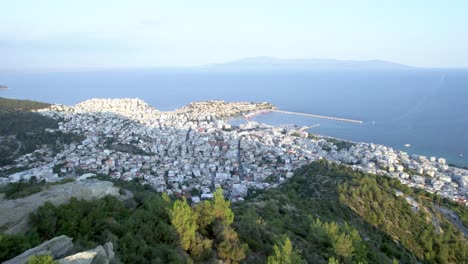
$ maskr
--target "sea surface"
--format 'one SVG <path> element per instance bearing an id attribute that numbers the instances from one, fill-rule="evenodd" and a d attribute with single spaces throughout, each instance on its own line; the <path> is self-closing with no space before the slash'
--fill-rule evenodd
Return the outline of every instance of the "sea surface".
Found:
<path id="1" fill-rule="evenodd" d="M 153 106 L 161 110 L 173 110 L 194 101 L 221 99 L 228 101 L 269 101 L 283 110 L 362 120 L 364 124 L 356 124 L 274 113 L 257 116 L 253 120 L 275 125 L 292 124 L 303 126 L 321 125 L 309 130 L 313 133 L 351 140 L 383 144 L 412 153 L 447 158 L 450 163 L 468 166 L 468 70 L 436 69 L 417 69 L 386 71 L 348 71 L 272 72 L 228 72 L 200 70 L 176 70 L 147 69 L 143 70 L 123 70 L 41 73 L 22 73 L 18 72 L 0 73 L 0 85 L 7 85 L 10 89 L 0 91 L 0 97 L 27 99 L 71 105 L 90 98 L 141 98 Z M 412 144 L 406 148 L 404 144 Z"/>

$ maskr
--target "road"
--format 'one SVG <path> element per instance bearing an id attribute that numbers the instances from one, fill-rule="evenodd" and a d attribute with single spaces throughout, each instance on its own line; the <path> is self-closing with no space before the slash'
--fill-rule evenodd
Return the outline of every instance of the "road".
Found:
<path id="1" fill-rule="evenodd" d="M 434 208 L 436 208 L 441 214 L 445 216 L 447 220 L 448 220 L 453 224 L 459 228 L 466 237 L 468 234 L 468 229 L 464 226 L 462 222 L 456 213 L 449 209 L 440 207 L 434 204 Z"/>

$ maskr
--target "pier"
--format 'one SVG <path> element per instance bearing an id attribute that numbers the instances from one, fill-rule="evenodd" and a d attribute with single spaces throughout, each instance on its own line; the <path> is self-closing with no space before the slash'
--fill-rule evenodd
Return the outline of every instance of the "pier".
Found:
<path id="1" fill-rule="evenodd" d="M 361 124 L 363 123 L 363 121 L 350 119 L 341 118 L 325 116 L 311 114 L 295 112 L 279 110 L 271 110 L 271 112 L 275 112 L 285 114 L 295 115 L 304 116 L 315 118 L 325 119 L 329 120 L 345 122 Z"/>

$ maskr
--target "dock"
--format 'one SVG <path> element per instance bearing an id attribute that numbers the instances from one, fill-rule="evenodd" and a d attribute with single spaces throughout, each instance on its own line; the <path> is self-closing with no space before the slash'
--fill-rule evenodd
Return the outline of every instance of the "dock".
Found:
<path id="1" fill-rule="evenodd" d="M 285 114 L 295 115 L 304 116 L 315 118 L 325 119 L 329 120 L 345 122 L 360 124 L 364 123 L 364 122 L 360 120 L 356 120 L 343 118 L 332 117 L 319 115 L 304 113 L 295 112 L 280 110 L 270 110 L 271 112 L 275 112 Z"/>

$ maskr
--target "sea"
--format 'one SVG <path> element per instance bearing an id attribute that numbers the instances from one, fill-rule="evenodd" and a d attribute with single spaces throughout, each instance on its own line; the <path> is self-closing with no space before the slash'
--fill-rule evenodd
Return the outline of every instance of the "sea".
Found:
<path id="1" fill-rule="evenodd" d="M 272 113 L 256 116 L 253 121 L 276 125 L 314 126 L 308 132 L 354 141 L 378 143 L 414 154 L 447 158 L 449 163 L 468 167 L 468 69 L 419 69 L 359 71 L 348 70 L 308 71 L 259 71 L 255 72 L 229 71 L 217 71 L 193 69 L 120 69 L 118 70 L 106 70 L 67 72 L 0 72 L 0 85 L 7 85 L 9 89 L 0 91 L 0 97 L 36 100 L 45 102 L 72 105 L 90 98 L 140 98 L 156 108 L 165 111 L 173 110 L 194 101 L 211 100 L 269 102 L 274 104 L 281 110 L 352 119 L 363 120 L 364 124 L 358 124 L 277 113 Z"/>

